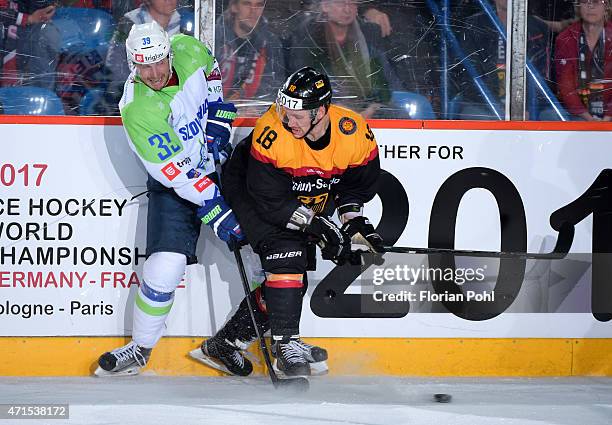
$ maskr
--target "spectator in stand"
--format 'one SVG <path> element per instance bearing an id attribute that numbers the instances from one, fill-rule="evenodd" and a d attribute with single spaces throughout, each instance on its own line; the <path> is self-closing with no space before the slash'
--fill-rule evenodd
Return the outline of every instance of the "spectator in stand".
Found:
<path id="1" fill-rule="evenodd" d="M 100 9 L 110 13 L 112 13 L 113 3 L 115 3 L 111 0 L 60 0 L 61 6 L 67 7 L 82 8 Z"/>
<path id="2" fill-rule="evenodd" d="M 54 15 L 56 7 L 54 2 L 44 1 L 24 1 L 0 0 L 0 17 L 2 53 L 2 76 L 0 84 L 4 86 L 9 86 L 27 84 L 53 89 L 55 84 L 55 68 L 57 64 L 60 38 L 59 32 L 53 25 L 48 23 Z"/>
<path id="3" fill-rule="evenodd" d="M 580 0 L 577 9 L 578 21 L 571 25 L 558 36 L 556 42 L 555 67 L 560 100 L 576 120 L 598 121 L 608 121 L 612 120 L 612 55 L 612 23 L 609 19 L 610 7 L 609 0 Z"/>
<path id="4" fill-rule="evenodd" d="M 494 101 L 497 101 L 502 108 L 502 114 L 506 95 L 506 43 L 485 12 L 480 12 L 467 18 L 461 30 L 456 32 L 457 38 L 460 42 L 465 58 L 460 58 L 461 62 L 468 61 L 472 64 L 481 80 L 488 89 Z M 492 111 L 486 106 L 486 102 L 474 82 L 473 76 L 468 73 L 465 67 L 460 65 L 455 68 L 455 82 L 457 86 L 457 94 L 461 94 L 460 118 L 485 120 L 496 119 Z M 545 80 L 549 80 L 551 68 L 551 53 L 549 47 L 550 29 L 541 21 L 529 15 L 527 22 L 527 56 L 535 68 Z M 501 24 L 505 27 L 507 20 L 507 0 L 495 0 L 495 9 Z"/>
<path id="5" fill-rule="evenodd" d="M 362 22 L 379 25 L 381 39 L 379 43 L 393 73 L 398 77 L 400 84 L 399 90 L 417 93 L 427 98 L 436 112 L 440 110 L 439 85 L 439 48 L 436 44 L 437 32 L 432 30 L 435 21 L 426 5 L 421 0 L 388 0 L 383 2 L 357 2 L 358 16 Z M 287 0 L 289 16 L 286 20 L 281 16 L 276 20 L 284 24 L 278 29 L 282 39 L 287 38 L 307 19 L 316 19 L 316 14 L 320 7 L 320 0 Z M 400 109 L 405 107 L 405 100 L 399 92 L 397 97 L 392 100 L 398 114 Z M 384 115 L 391 117 L 395 115 L 393 111 L 387 110 Z M 290 57 L 287 63 L 291 62 Z"/>
<path id="6" fill-rule="evenodd" d="M 177 9 L 177 0 L 145 0 L 139 8 L 127 12 L 119 22 L 111 40 L 105 63 L 108 72 L 109 84 L 105 97 L 98 102 L 97 112 L 104 115 L 119 115 L 118 102 L 122 95 L 124 83 L 130 71 L 126 57 L 125 42 L 130 30 L 134 24 L 141 24 L 156 21 L 170 36 L 180 33 L 193 35 L 193 25 L 185 25 Z"/>
<path id="7" fill-rule="evenodd" d="M 102 8 L 110 13 L 115 21 L 119 22 L 123 16 L 131 10 L 139 8 L 147 0 L 94 0 L 92 1 L 100 1 L 104 2 Z M 186 9 L 193 10 L 194 6 L 194 0 L 178 0 L 178 4 L 177 9 L 181 10 Z M 78 1 L 91 2 L 92 0 L 76 0 Z M 69 2 L 75 0 L 63 0 Z M 107 4 L 111 5 L 109 10 Z"/>
<path id="8" fill-rule="evenodd" d="M 224 99 L 237 103 L 241 115 L 247 115 L 260 116 L 276 98 L 276 92 L 288 75 L 283 60 L 283 51 L 281 41 L 270 29 L 266 19 L 263 15 L 266 0 L 230 0 L 228 8 L 219 18 L 216 24 L 216 33 L 215 38 L 216 50 L 215 55 L 219 63 L 223 80 Z M 246 100 L 250 102 L 240 102 Z"/>
<path id="9" fill-rule="evenodd" d="M 552 31 L 556 33 L 560 32 L 573 22 L 575 22 L 574 13 L 574 5 L 576 0 L 549 0 L 545 1 L 534 1 L 528 2 L 528 13 L 533 15 L 538 18 L 543 20 L 549 27 Z"/>
<path id="10" fill-rule="evenodd" d="M 322 71 L 330 76 L 338 104 L 357 110 L 366 118 L 389 118 L 398 116 L 402 111 L 393 111 L 390 103 L 392 90 L 402 90 L 402 84 L 392 68 L 386 54 L 387 46 L 383 40 L 380 25 L 364 22 L 358 19 L 358 9 L 356 0 L 321 0 L 317 13 L 305 19 L 301 26 L 295 30 L 290 39 L 291 53 L 289 59 L 290 69 L 298 69 L 305 66 L 311 66 Z"/>
<path id="11" fill-rule="evenodd" d="M 435 111 L 440 111 L 439 84 L 439 63 L 440 51 L 436 38 L 438 33 L 432 29 L 436 24 L 430 12 L 422 2 L 411 0 L 388 0 L 384 2 L 366 2 L 360 9 L 360 14 L 366 22 L 375 23 L 381 27 L 381 32 L 387 46 L 386 55 L 390 60 L 391 66 L 400 79 L 404 90 L 417 93 L 426 97 Z"/>

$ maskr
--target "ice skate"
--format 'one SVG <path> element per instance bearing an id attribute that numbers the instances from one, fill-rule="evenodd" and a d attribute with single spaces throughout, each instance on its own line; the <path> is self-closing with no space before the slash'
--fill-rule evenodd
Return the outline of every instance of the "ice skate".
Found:
<path id="1" fill-rule="evenodd" d="M 127 344 L 127 345 L 101 355 L 98 361 L 98 367 L 94 373 L 97 376 L 103 377 L 112 376 L 119 376 L 138 375 L 141 368 L 145 366 L 150 356 L 152 349 L 148 349 L 140 346 L 133 341 Z"/>
<path id="2" fill-rule="evenodd" d="M 192 350 L 188 355 L 206 365 L 231 375 L 242 376 L 247 376 L 251 374 L 253 367 L 251 362 L 244 354 L 242 350 L 247 348 L 248 344 L 237 342 L 233 344 L 224 339 L 215 336 L 203 342 L 200 348 Z"/>
<path id="3" fill-rule="evenodd" d="M 300 339 L 297 339 L 296 344 L 303 352 L 304 357 L 308 362 L 310 366 L 311 372 L 311 376 L 323 375 L 328 373 L 328 367 L 326 361 L 328 358 L 328 353 L 324 348 L 313 345 L 306 343 Z"/>
<path id="4" fill-rule="evenodd" d="M 309 344 L 300 339 L 296 339 L 296 348 L 302 351 L 304 357 L 310 366 L 310 376 L 318 376 L 327 374 L 329 370 L 326 360 L 328 359 L 328 353 L 324 348 Z M 275 346 L 273 343 L 272 348 L 272 353 L 273 357 L 276 357 Z M 274 363 L 276 365 L 276 359 Z M 277 370 L 276 366 L 275 370 Z"/>
<path id="5" fill-rule="evenodd" d="M 282 337 L 282 340 L 275 337 L 272 344 L 272 353 L 275 358 L 273 365 L 275 372 L 281 377 L 311 376 L 311 371 L 310 364 L 306 357 L 306 349 L 301 345 L 301 341 L 297 338 Z"/>

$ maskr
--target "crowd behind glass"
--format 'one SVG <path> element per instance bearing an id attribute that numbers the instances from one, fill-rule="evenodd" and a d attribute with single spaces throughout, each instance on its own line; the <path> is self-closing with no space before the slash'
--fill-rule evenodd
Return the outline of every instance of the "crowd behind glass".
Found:
<path id="1" fill-rule="evenodd" d="M 374 1 L 338 0 L 217 0 L 216 5 L 215 44 L 213 49 L 222 69 L 225 98 L 237 104 L 241 116 L 259 116 L 274 100 L 279 86 L 292 71 L 308 64 L 325 72 L 331 77 L 336 102 L 360 111 L 366 118 L 435 119 L 504 119 L 508 55 L 506 39 L 507 0 L 396 0 Z M 172 35 L 178 33 L 194 34 L 193 1 L 179 0 L 45 0 L 1 2 L 2 58 L 0 101 L 4 113 L 37 113 L 79 115 L 117 115 L 123 84 L 130 71 L 126 60 L 124 42 L 133 23 L 156 21 Z M 531 0 L 528 5 L 527 36 L 527 118 L 533 120 L 612 120 L 612 27 L 609 21 L 610 0 Z"/>

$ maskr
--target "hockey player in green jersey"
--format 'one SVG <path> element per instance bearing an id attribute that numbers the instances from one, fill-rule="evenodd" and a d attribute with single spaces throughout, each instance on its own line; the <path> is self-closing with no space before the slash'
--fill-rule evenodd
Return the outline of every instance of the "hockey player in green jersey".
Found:
<path id="1" fill-rule="evenodd" d="M 219 67 L 210 50 L 195 38 L 181 34 L 171 37 L 155 22 L 133 26 L 126 41 L 128 62 L 132 71 L 125 84 L 123 96 L 119 104 L 125 130 L 130 146 L 147 170 L 148 175 L 147 258 L 143 267 L 143 278 L 135 298 L 132 341 L 124 346 L 101 355 L 97 375 L 119 375 L 136 374 L 147 362 L 152 350 L 162 335 L 173 301 L 175 289 L 181 281 L 187 265 L 196 262 L 195 250 L 202 222 L 210 226 L 218 237 L 227 243 L 240 242 L 244 237 L 234 213 L 222 197 L 215 181 L 215 160 L 225 161 L 230 143 L 230 134 L 236 110 L 233 104 L 224 102 Z"/>

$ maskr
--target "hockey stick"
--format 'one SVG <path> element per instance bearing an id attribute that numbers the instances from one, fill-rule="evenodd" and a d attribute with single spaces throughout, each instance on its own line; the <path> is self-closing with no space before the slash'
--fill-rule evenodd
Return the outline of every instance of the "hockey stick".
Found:
<path id="1" fill-rule="evenodd" d="M 229 245 L 231 251 L 233 251 L 240 276 L 251 320 L 255 330 L 259 344 L 270 378 L 275 389 L 282 388 L 290 388 L 298 392 L 306 392 L 309 388 L 309 382 L 306 378 L 300 377 L 281 379 L 277 376 L 273 369 L 266 343 L 263 335 L 261 332 L 254 314 L 254 307 L 251 302 L 250 295 L 251 290 L 240 251 L 241 250 L 240 243 L 233 238 Z M 221 187 L 220 158 L 216 140 L 211 146 L 216 170 L 219 177 L 219 187 Z"/>
<path id="2" fill-rule="evenodd" d="M 553 251 L 546 253 L 503 252 L 484 251 L 472 250 L 460 250 L 440 248 L 399 247 L 389 246 L 384 247 L 383 253 L 400 253 L 423 254 L 442 254 L 460 256 L 499 258 L 530 259 L 562 259 L 566 257 L 572 245 L 574 234 L 574 226 L 568 223 L 564 223 L 560 228 L 557 241 Z"/>
<path id="3" fill-rule="evenodd" d="M 303 377 L 298 377 L 282 379 L 278 378 L 273 369 L 266 343 L 263 335 L 258 325 L 255 317 L 252 303 L 250 297 L 250 289 L 244 265 L 240 251 L 239 243 L 235 243 L 233 250 L 238 267 L 251 319 L 256 332 L 257 338 L 259 342 L 259 346 L 265 361 L 271 381 L 276 389 L 280 387 L 286 388 L 289 387 L 299 392 L 306 392 L 309 388 L 309 381 Z"/>
<path id="4" fill-rule="evenodd" d="M 257 323 L 254 313 L 254 307 L 251 302 L 250 295 L 251 290 L 240 251 L 241 250 L 240 243 L 232 238 L 232 242 L 228 245 L 234 254 L 241 280 L 251 320 L 253 325 L 259 342 L 259 346 L 265 361 L 269 376 L 275 389 L 282 388 L 291 388 L 298 392 L 306 392 L 309 388 L 309 382 L 306 378 L 300 377 L 281 379 L 277 376 L 273 369 L 266 343 L 263 335 Z M 220 158 L 216 140 L 212 145 L 213 155 L 216 171 L 219 177 L 219 187 L 221 187 L 220 164 Z"/>

